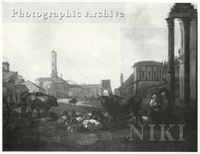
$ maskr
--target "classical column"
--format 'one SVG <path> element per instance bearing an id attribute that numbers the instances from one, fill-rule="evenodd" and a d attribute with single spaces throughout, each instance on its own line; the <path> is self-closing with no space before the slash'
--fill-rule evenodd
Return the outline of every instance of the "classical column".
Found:
<path id="1" fill-rule="evenodd" d="M 166 19 L 168 26 L 168 67 L 169 83 L 170 99 L 169 104 L 171 108 L 172 109 L 175 104 L 175 77 L 174 60 L 174 18 L 168 18 Z"/>
<path id="2" fill-rule="evenodd" d="M 184 64 L 185 62 L 184 67 L 184 98 L 186 107 L 189 107 L 190 105 L 190 24 L 191 18 L 181 18 L 183 22 L 184 28 L 184 52 L 185 50 L 184 57 Z"/>

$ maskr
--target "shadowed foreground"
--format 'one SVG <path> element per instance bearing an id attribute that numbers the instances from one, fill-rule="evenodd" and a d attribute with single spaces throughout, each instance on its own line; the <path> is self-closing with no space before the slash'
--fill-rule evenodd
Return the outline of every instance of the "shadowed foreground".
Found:
<path id="1" fill-rule="evenodd" d="M 128 125 L 123 128 L 113 129 L 109 128 L 101 130 L 95 131 L 78 130 L 77 132 L 67 132 L 67 125 L 60 125 L 56 124 L 56 118 L 57 114 L 66 110 L 73 109 L 82 113 L 90 111 L 91 107 L 85 106 L 81 107 L 77 106 L 68 105 L 60 103 L 59 107 L 50 109 L 51 121 L 41 120 L 32 122 L 27 118 L 21 118 L 20 114 L 16 111 L 12 111 L 10 123 L 3 133 L 3 150 L 6 151 L 197 151 L 197 130 L 192 127 L 188 129 L 184 128 L 184 137 L 185 141 L 159 141 L 160 137 L 160 133 L 159 128 L 155 130 L 156 141 L 148 141 L 149 137 L 149 131 L 148 127 L 144 129 L 144 141 L 142 141 L 134 133 L 134 141 L 129 141 L 130 133 L 130 129 Z M 171 129 L 170 132 L 173 137 L 178 137 L 179 132 L 175 129 Z M 140 132 L 142 130 L 138 128 Z"/>

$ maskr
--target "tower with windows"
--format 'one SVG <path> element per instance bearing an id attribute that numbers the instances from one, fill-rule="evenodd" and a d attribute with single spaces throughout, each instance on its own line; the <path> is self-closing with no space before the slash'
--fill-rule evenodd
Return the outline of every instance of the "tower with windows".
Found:
<path id="1" fill-rule="evenodd" d="M 57 53 L 53 50 L 51 53 L 51 77 L 57 78 L 58 77 L 57 73 L 58 75 L 57 68 Z"/>

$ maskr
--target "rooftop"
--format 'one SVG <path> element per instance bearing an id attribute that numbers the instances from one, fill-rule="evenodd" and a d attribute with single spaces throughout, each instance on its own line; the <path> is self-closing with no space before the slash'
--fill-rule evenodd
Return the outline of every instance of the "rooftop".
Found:
<path id="1" fill-rule="evenodd" d="M 140 65 L 162 65 L 162 63 L 154 61 L 139 61 L 141 62 L 137 62 L 131 67 L 134 67 Z"/>
<path id="2" fill-rule="evenodd" d="M 27 84 L 30 83 L 36 87 L 40 89 L 46 90 L 45 89 L 39 86 L 32 82 L 28 80 L 23 83 L 21 84 L 26 85 L 27 88 Z"/>
<path id="3" fill-rule="evenodd" d="M 98 87 L 102 87 L 102 85 L 100 84 L 88 84 L 86 85 L 80 85 L 81 87 L 86 88 L 90 88 L 94 87 L 94 88 Z"/>
<path id="4" fill-rule="evenodd" d="M 3 72 L 3 80 L 4 82 L 8 82 L 14 75 L 17 75 L 17 72 L 13 72 L 9 71 L 11 72 Z M 17 78 L 16 77 L 16 79 L 17 79 Z"/>
<path id="5" fill-rule="evenodd" d="M 37 79 L 39 80 L 42 81 L 40 80 L 45 81 L 58 82 L 62 82 L 66 81 L 59 77 L 53 78 L 55 77 L 41 77 Z"/>

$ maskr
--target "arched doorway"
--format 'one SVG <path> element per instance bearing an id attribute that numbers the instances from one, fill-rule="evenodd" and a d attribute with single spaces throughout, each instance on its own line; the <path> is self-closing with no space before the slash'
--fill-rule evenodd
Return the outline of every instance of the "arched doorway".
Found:
<path id="1" fill-rule="evenodd" d="M 109 96 L 108 90 L 103 90 L 103 96 Z"/>

